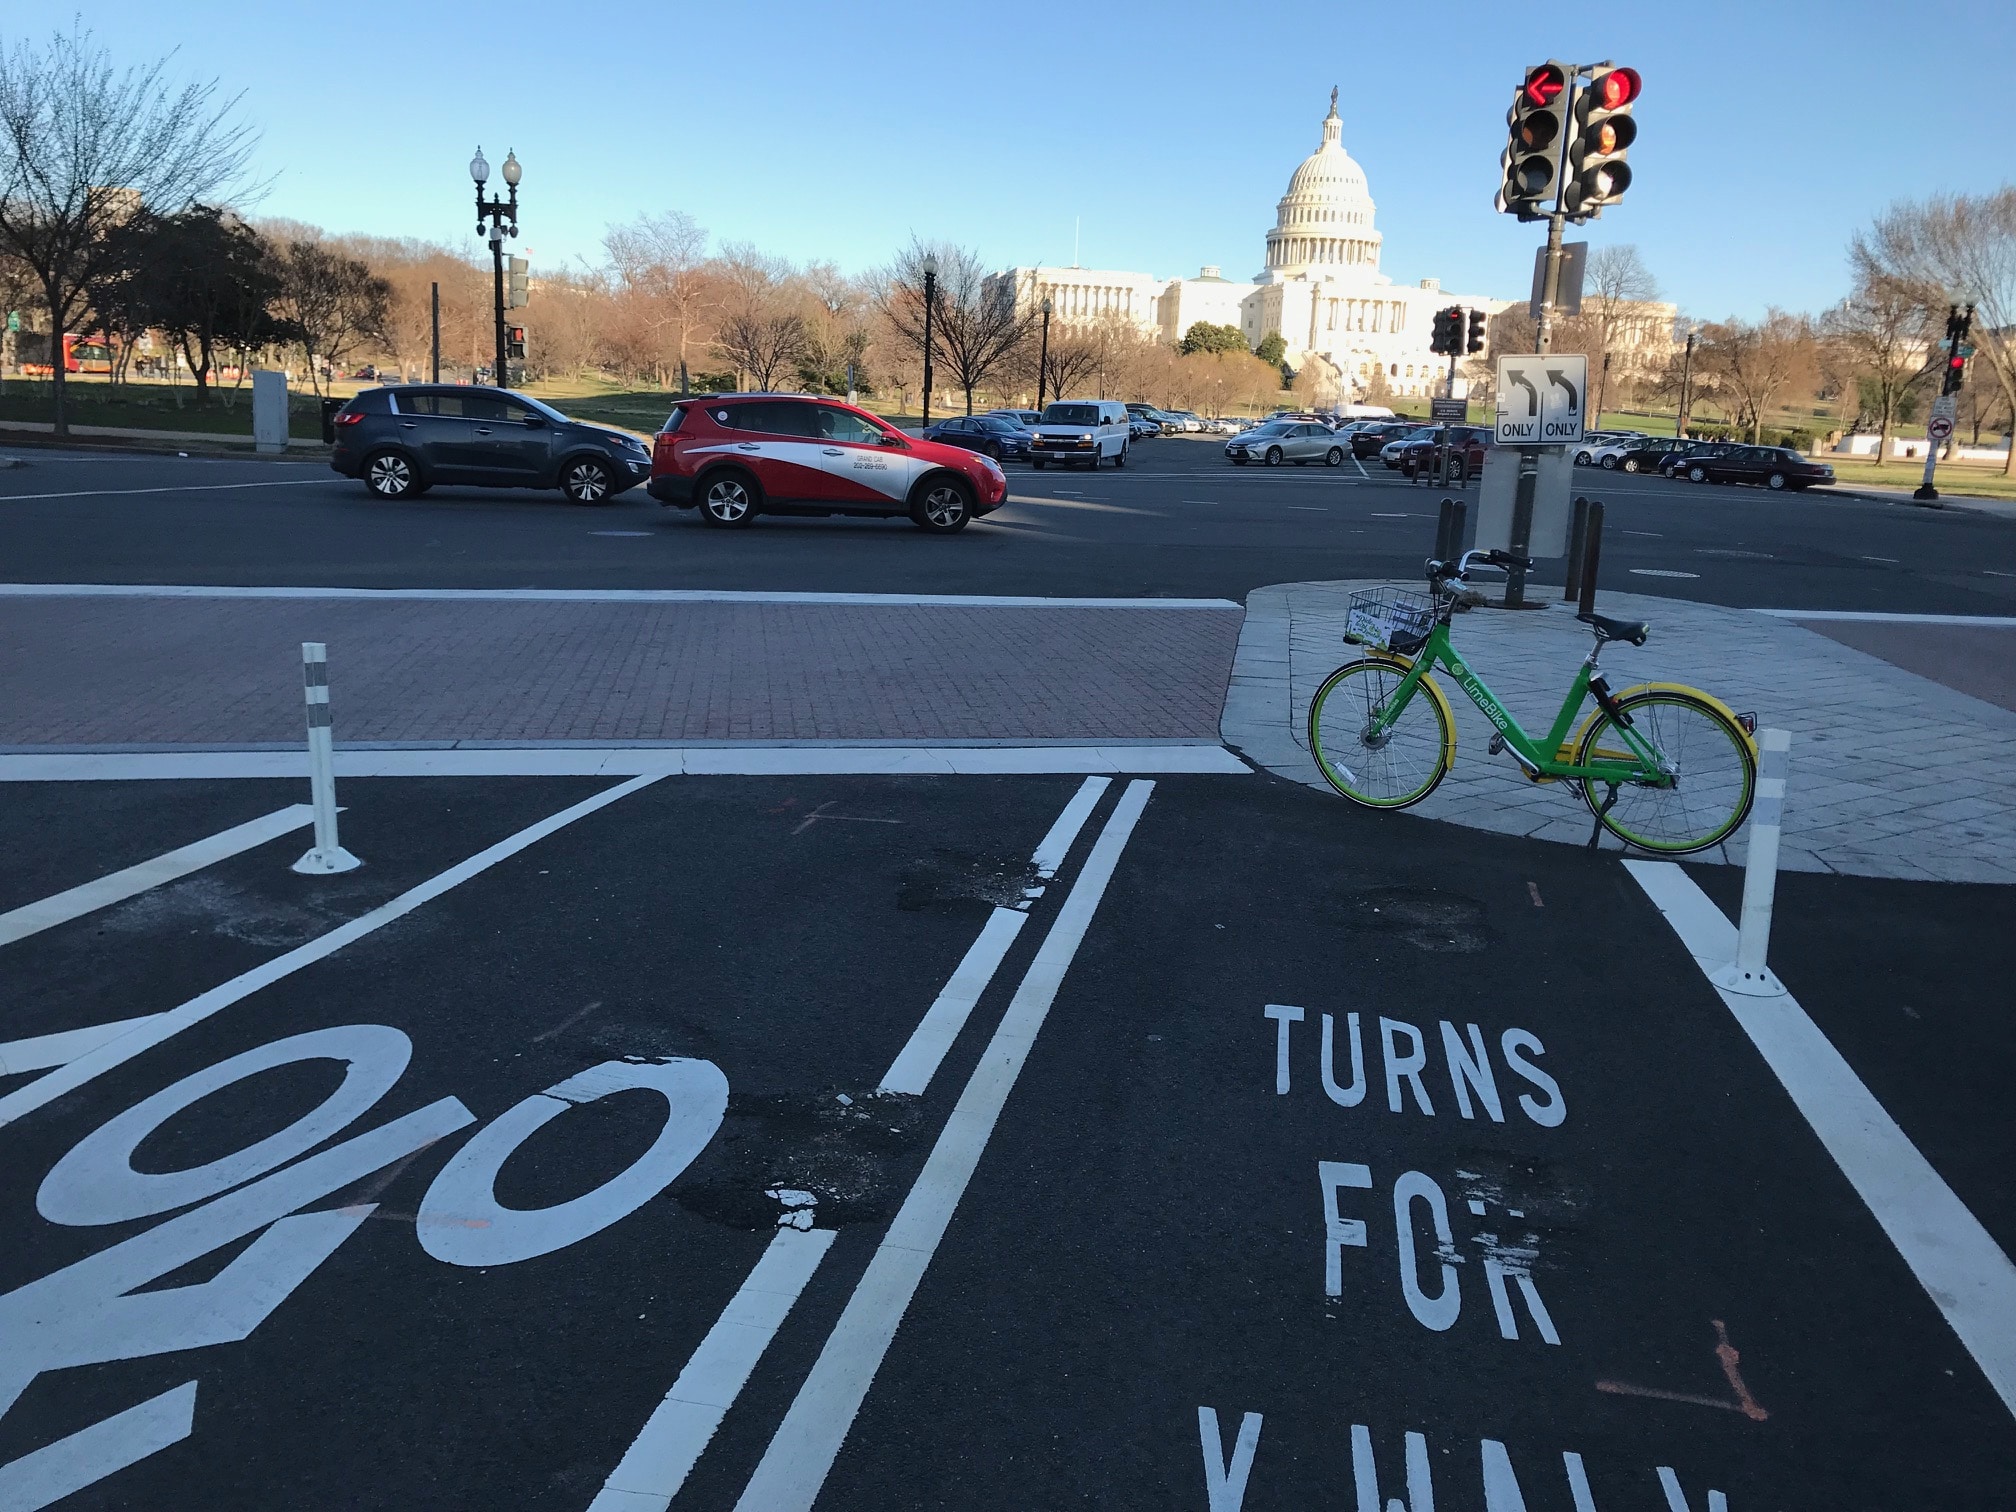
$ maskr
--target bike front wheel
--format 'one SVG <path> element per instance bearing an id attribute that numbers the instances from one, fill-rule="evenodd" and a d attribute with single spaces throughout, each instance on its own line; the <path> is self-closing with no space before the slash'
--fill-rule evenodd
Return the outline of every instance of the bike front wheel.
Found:
<path id="1" fill-rule="evenodd" d="M 1446 775 L 1454 759 L 1454 724 L 1445 698 L 1433 682 L 1424 677 L 1396 716 L 1381 730 L 1376 726 L 1410 670 L 1405 663 L 1369 658 L 1338 667 L 1321 685 L 1312 700 L 1308 717 L 1309 747 L 1325 780 L 1341 795 L 1363 805 L 1385 809 L 1405 808 L 1426 798 Z"/>
<path id="2" fill-rule="evenodd" d="M 1703 850 L 1728 838 L 1746 818 L 1754 798 L 1756 767 L 1749 735 L 1721 708 L 1706 696 L 1678 689 L 1656 689 L 1622 696 L 1618 708 L 1629 717 L 1631 732 L 1656 753 L 1663 768 L 1662 781 L 1638 775 L 1613 785 L 1597 778 L 1581 778 L 1581 794 L 1604 827 L 1631 846 L 1671 856 Z M 1606 711 L 1587 728 L 1576 755 L 1577 765 L 1640 760 Z"/>

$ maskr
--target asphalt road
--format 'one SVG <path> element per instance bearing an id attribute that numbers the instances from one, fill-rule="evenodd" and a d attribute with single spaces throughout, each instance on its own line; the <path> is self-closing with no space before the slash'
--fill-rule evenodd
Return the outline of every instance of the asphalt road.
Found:
<path id="1" fill-rule="evenodd" d="M 1251 588 L 1290 580 L 1412 576 L 1433 544 L 1438 491 L 1399 484 L 1379 464 L 1233 469 L 1212 440 L 1172 437 L 1139 446 L 1127 470 L 1091 473 L 1011 467 L 1011 504 L 952 540 L 927 538 L 904 522 L 767 519 L 745 532 L 705 531 L 691 513 L 663 510 L 639 490 L 587 511 L 538 493 L 443 488 L 401 504 L 378 501 L 318 464 L 24 452 L 30 466 L 0 472 L 0 555 L 8 581 L 468 587 L 690 587 L 703 589 L 1091 596 L 1244 596 Z M 1588 472 L 1577 481 L 1609 507 L 1602 582 L 1610 586 L 1745 607 L 2007 615 L 2016 608 L 2016 521 L 1816 491 L 1794 496 Z M 1548 564 L 1539 580 L 1559 583 L 1559 564 Z"/>
<path id="2" fill-rule="evenodd" d="M 343 836 L 368 864 L 336 879 L 293 875 L 297 833 L 7 944 L 0 1162 L 0 1505 L 88 1508 L 626 1509 L 1197 1508 L 1234 1512 L 1349 1505 L 1472 1508 L 2000 1512 L 2016 1479 L 2016 1427 L 1976 1362 L 1871 1212 L 1795 1101 L 1619 860 L 1363 812 L 1264 775 L 1084 785 L 1078 777 L 670 779 L 621 791 L 584 779 L 351 781 Z M 2013 1242 L 2005 893 L 1787 875 L 1774 965 L 1850 1066 L 2005 1251 Z M 0 810 L 0 914 L 299 800 L 294 783 L 17 784 Z M 170 1011 L 130 1056 L 116 1040 L 46 1072 L 19 1043 Z M 1706 867 L 1695 875 L 1726 911 L 1741 879 Z"/>

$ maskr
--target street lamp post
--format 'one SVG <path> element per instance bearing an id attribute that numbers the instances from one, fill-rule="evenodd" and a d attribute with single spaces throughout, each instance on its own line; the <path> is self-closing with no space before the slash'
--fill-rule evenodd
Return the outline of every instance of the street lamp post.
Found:
<path id="1" fill-rule="evenodd" d="M 1689 419 L 1691 376 L 1691 363 L 1697 339 L 1696 333 L 1690 331 L 1686 337 L 1679 401 L 1676 416 L 1676 440 L 1685 439 Z"/>
<path id="2" fill-rule="evenodd" d="M 509 190 L 509 198 L 486 197 L 483 190 L 491 169 L 479 146 L 470 164 L 470 174 L 475 185 L 478 235 L 487 235 L 493 259 L 495 334 L 495 366 L 493 378 L 496 387 L 508 387 L 508 346 L 506 329 L 503 244 L 506 237 L 518 235 L 518 188 L 523 169 L 511 151 L 501 167 L 502 176 Z"/>
<path id="3" fill-rule="evenodd" d="M 1036 408 L 1040 414 L 1044 406 L 1045 382 L 1047 375 L 1047 352 L 1048 334 L 1054 306 L 1051 298 L 1046 295 L 1041 302 L 1040 309 L 1042 320 L 1041 349 L 1039 359 L 1039 383 Z"/>
<path id="4" fill-rule="evenodd" d="M 932 356 L 933 346 L 932 325 L 938 263 L 935 254 L 927 253 L 923 259 L 924 301 L 922 406 L 923 425 L 928 428 L 930 421 L 931 394 L 933 377 Z"/>

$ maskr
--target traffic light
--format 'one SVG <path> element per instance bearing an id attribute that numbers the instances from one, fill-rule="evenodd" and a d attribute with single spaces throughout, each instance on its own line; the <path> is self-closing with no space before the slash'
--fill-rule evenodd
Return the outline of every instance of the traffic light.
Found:
<path id="1" fill-rule="evenodd" d="M 508 259 L 507 269 L 505 306 L 512 309 L 524 307 L 528 302 L 528 285 L 529 263 L 527 259 L 513 256 Z"/>
<path id="2" fill-rule="evenodd" d="M 1480 310 L 1471 310 L 1468 315 L 1467 354 L 1473 355 L 1483 351 L 1486 345 L 1487 316 Z"/>
<path id="3" fill-rule="evenodd" d="M 1555 192 L 1568 136 L 1569 70 L 1557 60 L 1529 68 L 1507 116 L 1509 141 L 1501 157 L 1501 184 L 1495 203 L 1499 212 L 1516 214 L 1521 221 L 1546 219 L 1544 204 Z"/>
<path id="4" fill-rule="evenodd" d="M 1455 355 L 1462 350 L 1463 312 L 1460 307 L 1449 307 L 1436 312 L 1433 318 L 1430 351 L 1440 355 Z"/>
<path id="5" fill-rule="evenodd" d="M 509 326 L 507 330 L 507 359 L 523 359 L 526 355 L 526 329 L 522 326 Z"/>
<path id="6" fill-rule="evenodd" d="M 1971 329 L 1971 323 L 1974 307 L 1970 304 L 1963 313 L 1958 307 L 1950 307 L 1947 328 L 1945 371 L 1941 391 L 1942 396 L 1957 394 L 1964 385 L 1967 360 L 1973 349 L 1965 344 Z"/>
<path id="7" fill-rule="evenodd" d="M 1591 80 L 1576 94 L 1568 174 L 1560 208 L 1568 216 L 1579 221 L 1600 214 L 1602 207 L 1619 199 L 1630 186 L 1631 175 L 1626 156 L 1636 134 L 1632 110 L 1642 90 L 1642 79 L 1635 69 L 1598 65 L 1591 70 Z"/>

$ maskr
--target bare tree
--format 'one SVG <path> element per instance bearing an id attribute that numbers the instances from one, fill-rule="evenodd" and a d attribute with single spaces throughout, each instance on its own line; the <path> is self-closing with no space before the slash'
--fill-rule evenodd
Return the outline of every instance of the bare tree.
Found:
<path id="1" fill-rule="evenodd" d="M 715 301 L 706 256 L 708 233 L 689 215 L 675 210 L 655 215 L 643 215 L 633 222 L 608 228 L 603 239 L 604 252 L 619 289 L 631 299 L 632 318 L 640 321 L 659 336 L 683 380 L 688 373 L 689 353 L 705 314 Z M 658 372 L 660 386 L 666 386 L 666 372 Z"/>
<path id="2" fill-rule="evenodd" d="M 1802 380 L 1811 379 L 1815 349 L 1810 319 L 1771 308 L 1761 322 L 1751 323 L 1736 319 L 1704 325 L 1697 350 L 1696 369 L 1722 400 L 1735 399 L 1735 423 L 1747 426 L 1751 443 L 1760 441 L 1766 409 Z"/>
<path id="3" fill-rule="evenodd" d="M 806 329 L 803 317 L 794 311 L 759 304 L 731 311 L 722 322 L 715 342 L 722 355 L 748 376 L 756 391 L 774 391 L 777 378 L 792 371 L 806 350 Z"/>
<path id="4" fill-rule="evenodd" d="M 1856 285 L 1850 296 L 1825 314 L 1821 327 L 1830 344 L 1830 358 L 1840 367 L 1844 386 L 1864 407 L 1872 403 L 1877 413 L 1879 438 L 1876 460 L 1879 466 L 1887 460 L 1893 426 L 1907 392 L 1925 376 L 1931 343 L 1925 289 L 1883 272 L 1859 237 L 1851 247 L 1851 261 L 1856 273 Z"/>
<path id="5" fill-rule="evenodd" d="M 390 284 L 364 262 L 330 250 L 314 241 L 289 241 L 279 259 L 279 293 L 275 312 L 293 328 L 305 351 L 312 390 L 320 392 L 320 370 L 324 361 L 332 365 L 364 339 L 384 340 L 392 292 Z"/>
<path id="6" fill-rule="evenodd" d="M 1591 254 L 1586 272 L 1582 317 L 1595 348 L 1588 354 L 1599 364 L 1597 398 L 1592 412 L 1599 420 L 1606 403 L 1611 363 L 1619 339 L 1630 326 L 1647 318 L 1643 306 L 1657 298 L 1657 285 L 1634 244 L 1601 246 Z"/>
<path id="7" fill-rule="evenodd" d="M 941 357 L 965 398 L 966 413 L 972 414 L 974 391 L 1005 366 L 1026 335 L 1027 320 L 1017 313 L 1010 288 L 988 288 L 985 266 L 974 251 L 947 245 L 931 247 L 914 238 L 885 278 L 884 308 L 894 329 L 917 351 L 924 350 L 924 257 L 935 252 L 937 264 L 932 325 L 934 355 Z"/>
<path id="8" fill-rule="evenodd" d="M 74 27 L 41 46 L 19 41 L 0 49 L 0 243 L 30 267 L 39 284 L 51 327 L 55 431 L 67 435 L 62 337 L 80 315 L 97 271 L 113 250 L 112 230 L 141 210 L 170 215 L 238 186 L 255 141 L 251 128 L 235 119 L 239 97 L 221 99 L 216 82 L 176 85 L 165 75 L 165 62 L 120 69 L 89 31 Z"/>
<path id="9" fill-rule="evenodd" d="M 1940 196 L 1919 204 L 1901 203 L 1889 209 L 1857 243 L 1875 269 L 1931 291 L 1937 303 L 1972 304 L 1976 309 L 1970 340 L 2000 387 L 2004 405 L 2016 413 L 2016 184 L 1979 196 Z M 2004 475 L 2016 475 L 2016 435 L 2012 437 Z"/>

